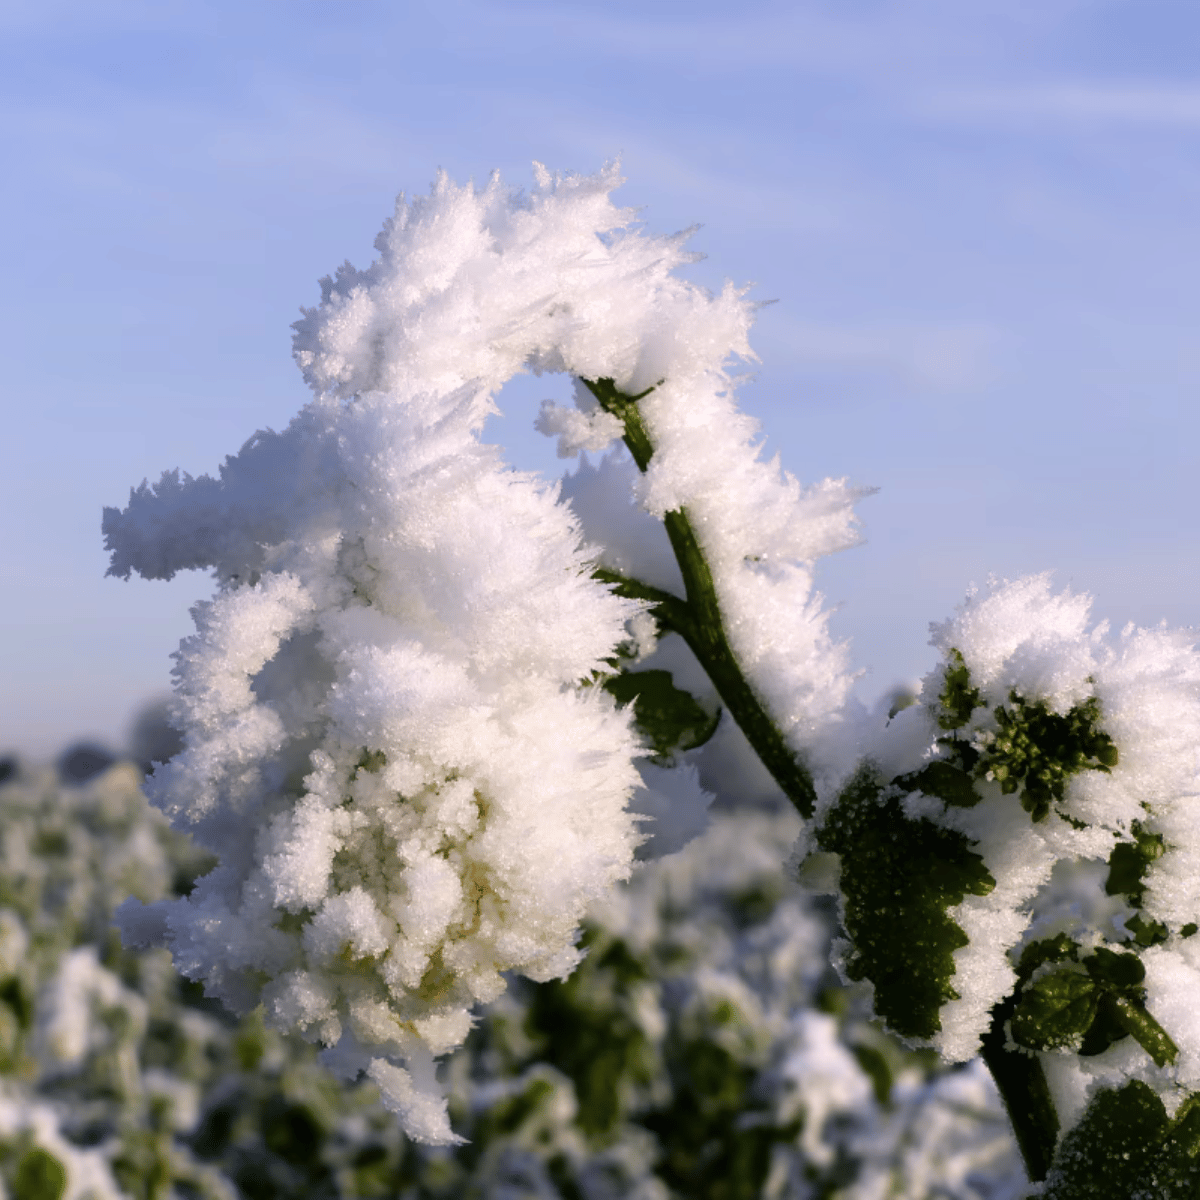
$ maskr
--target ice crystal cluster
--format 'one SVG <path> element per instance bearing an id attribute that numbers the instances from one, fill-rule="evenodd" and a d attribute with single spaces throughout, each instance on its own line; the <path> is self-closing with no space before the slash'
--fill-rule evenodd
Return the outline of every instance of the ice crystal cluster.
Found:
<path id="1" fill-rule="evenodd" d="M 430 198 L 400 203 L 376 243 L 381 255 L 365 272 L 344 265 L 296 327 L 296 358 L 316 396 L 283 433 L 259 432 L 210 479 L 168 473 L 104 517 L 112 574 L 165 578 L 184 568 L 211 568 L 218 594 L 194 610 L 197 630 L 178 650 L 174 715 L 187 746 L 149 782 L 151 799 L 221 859 L 189 897 L 122 911 L 128 938 L 169 944 L 180 969 L 238 1012 L 264 1002 L 271 1023 L 316 1037 L 349 1076 L 367 1068 L 414 1136 L 443 1141 L 451 1136 L 432 1061 L 467 1036 L 472 1005 L 497 997 L 510 970 L 541 980 L 566 974 L 579 960 L 573 941 L 587 904 L 627 874 L 640 834 L 627 802 L 642 780 L 631 762 L 639 750 L 628 712 L 592 682 L 636 631 L 640 607 L 591 577 L 594 555 L 554 489 L 509 469 L 479 435 L 498 388 L 519 370 L 563 371 L 637 392 L 656 386 L 644 409 L 658 451 L 637 493 L 647 515 L 687 504 L 715 566 L 739 653 L 752 665 L 796 748 L 810 745 L 841 704 L 850 680 L 811 592 L 806 560 L 850 543 L 850 489 L 832 482 L 808 492 L 757 457 L 752 424 L 733 407 L 727 360 L 747 349 L 751 306 L 734 287 L 715 297 L 671 274 L 690 259 L 678 238 L 647 237 L 608 197 L 619 179 L 612 169 L 594 178 L 540 178 L 529 197 L 492 182 L 481 192 L 440 179 Z M 604 446 L 621 425 L 594 406 L 567 415 L 547 409 L 543 420 L 572 445 Z"/>

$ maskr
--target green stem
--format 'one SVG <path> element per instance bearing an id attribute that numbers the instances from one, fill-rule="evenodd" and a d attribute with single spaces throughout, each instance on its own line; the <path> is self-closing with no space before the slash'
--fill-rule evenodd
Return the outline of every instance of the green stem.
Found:
<path id="1" fill-rule="evenodd" d="M 810 774 L 787 745 L 781 733 L 746 679 L 728 642 L 711 572 L 685 508 L 666 512 L 664 524 L 685 585 L 686 600 L 604 569 L 597 571 L 597 577 L 614 584 L 620 594 L 651 601 L 653 614 L 662 626 L 681 635 L 707 673 L 721 699 L 765 767 L 802 816 L 811 818 L 816 796 Z M 585 384 L 604 410 L 621 419 L 625 429 L 624 440 L 640 471 L 646 472 L 654 449 L 636 402 L 654 389 L 632 396 L 619 392 L 611 379 L 584 380 Z"/>
<path id="2" fill-rule="evenodd" d="M 1039 1182 L 1045 1179 L 1051 1165 L 1060 1126 L 1058 1116 L 1040 1060 L 1019 1050 L 1006 1048 L 1008 1040 L 1006 1025 L 1016 1010 L 1016 992 L 992 1009 L 992 1024 L 982 1039 L 982 1056 L 996 1084 L 1008 1114 L 1030 1181 Z"/>
<path id="3" fill-rule="evenodd" d="M 667 512 L 663 521 L 685 584 L 686 599 L 601 567 L 595 576 L 614 585 L 619 594 L 648 601 L 659 626 L 682 636 L 705 669 L 724 703 L 763 763 L 803 817 L 811 818 L 815 796 L 810 774 L 789 748 L 740 668 L 728 642 L 710 570 L 685 508 Z M 1016 1008 L 1015 994 L 994 1007 L 992 1025 L 982 1039 L 982 1055 L 996 1083 L 1010 1119 L 1031 1182 L 1046 1179 L 1057 1143 L 1059 1120 L 1040 1060 L 1007 1047 L 1006 1025 Z M 640 471 L 646 472 L 653 454 L 653 444 L 636 403 L 653 388 L 634 396 L 619 392 L 612 379 L 582 380 L 605 411 L 617 416 L 624 425 L 624 440 Z"/>

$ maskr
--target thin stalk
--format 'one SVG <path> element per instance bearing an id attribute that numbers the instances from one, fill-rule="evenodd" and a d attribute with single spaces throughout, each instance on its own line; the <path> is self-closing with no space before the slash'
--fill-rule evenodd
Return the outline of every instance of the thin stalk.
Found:
<path id="1" fill-rule="evenodd" d="M 663 521 L 684 581 L 687 600 L 602 567 L 595 576 L 614 585 L 619 594 L 648 601 L 659 626 L 682 636 L 710 677 L 723 702 L 772 776 L 805 819 L 812 816 L 815 796 L 810 774 L 790 749 L 741 670 L 728 642 L 711 573 L 684 507 L 667 513 Z M 1003 1100 L 1031 1183 L 1044 1180 L 1052 1162 L 1060 1124 L 1040 1060 L 1007 1048 L 1006 1025 L 1016 1006 L 1015 994 L 994 1007 L 992 1025 L 982 1040 L 982 1055 Z M 634 396 L 619 392 L 610 378 L 584 382 L 604 410 L 620 418 L 624 427 L 624 441 L 640 471 L 646 472 L 653 454 L 653 445 L 636 403 L 653 389 Z"/>
<path id="2" fill-rule="evenodd" d="M 651 601 L 653 614 L 662 627 L 680 634 L 704 668 L 724 704 L 758 756 L 790 801 L 806 819 L 812 816 L 816 796 L 810 774 L 787 745 L 781 733 L 745 677 L 728 642 L 711 572 L 685 508 L 666 512 L 664 524 L 685 585 L 686 600 L 601 568 L 596 577 L 614 584 L 619 594 Z M 653 446 L 636 403 L 653 389 L 633 396 L 619 392 L 611 379 L 584 381 L 603 409 L 623 420 L 625 443 L 640 471 L 646 472 L 653 454 Z"/>
<path id="3" fill-rule="evenodd" d="M 711 573 L 684 507 L 666 513 L 663 521 L 685 584 L 686 600 L 602 567 L 595 576 L 614 585 L 619 594 L 648 601 L 659 626 L 682 636 L 710 677 L 724 703 L 757 754 L 787 796 L 805 818 L 811 817 L 816 796 L 809 773 L 789 748 L 741 670 L 728 642 Z M 994 1007 L 992 1025 L 982 1040 L 982 1055 L 1004 1102 L 1031 1183 L 1046 1179 L 1057 1142 L 1059 1121 L 1040 1060 L 1007 1048 L 1006 1025 L 1016 1006 L 1015 994 Z M 653 454 L 653 445 L 636 403 L 653 389 L 634 396 L 619 392 L 611 379 L 583 381 L 604 410 L 623 421 L 625 443 L 640 471 L 646 472 Z"/>
<path id="4" fill-rule="evenodd" d="M 1016 1008 L 1016 992 L 993 1007 L 991 1027 L 982 1037 L 982 1056 L 996 1084 L 1008 1114 L 1030 1181 L 1039 1182 L 1045 1179 L 1053 1159 L 1060 1123 L 1040 1060 L 1017 1050 L 1007 1049 L 1008 1037 L 1006 1026 Z"/>

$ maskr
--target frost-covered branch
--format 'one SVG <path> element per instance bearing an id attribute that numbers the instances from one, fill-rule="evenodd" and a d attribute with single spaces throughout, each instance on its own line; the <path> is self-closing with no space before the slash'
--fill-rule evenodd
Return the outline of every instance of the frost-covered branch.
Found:
<path id="1" fill-rule="evenodd" d="M 734 554 L 721 604 L 744 632 L 739 652 L 776 671 L 764 687 L 793 696 L 787 716 L 796 754 L 836 715 L 850 678 L 793 552 L 821 553 L 850 541 L 852 491 L 835 484 L 815 498 L 759 458 L 729 397 L 725 360 L 744 346 L 751 308 L 733 287 L 716 298 L 675 278 L 683 238 L 648 238 L 608 198 L 619 179 L 612 169 L 594 178 L 540 176 L 529 198 L 492 181 L 482 192 L 441 179 L 429 199 L 403 202 L 376 243 L 381 257 L 364 272 L 345 265 L 296 326 L 296 359 L 316 395 L 283 433 L 260 432 L 211 479 L 167 475 L 103 518 L 113 574 L 167 577 L 183 567 L 211 566 L 219 585 L 177 653 L 175 716 L 186 748 L 152 777 L 150 796 L 221 860 L 188 897 L 122 910 L 123 931 L 132 944 L 167 943 L 181 969 L 238 1012 L 264 1004 L 269 1022 L 322 1043 L 329 1065 L 350 1075 L 368 1070 L 414 1137 L 452 1141 L 434 1060 L 466 1037 L 473 1006 L 499 995 L 510 970 L 541 980 L 568 973 L 580 959 L 574 938 L 588 906 L 628 873 L 640 835 L 631 796 L 660 820 L 654 836 L 669 846 L 675 809 L 693 829 L 708 802 L 692 767 L 646 759 L 619 687 L 591 687 L 623 652 L 642 607 L 594 578 L 596 548 L 582 543 L 579 517 L 534 477 L 509 471 L 479 433 L 503 381 L 524 368 L 613 381 L 632 395 L 641 377 L 665 378 L 646 414 L 658 446 L 644 502 L 650 512 L 683 510 L 706 526 L 706 554 Z M 711 516 L 714 479 L 695 476 L 686 423 L 707 408 L 732 439 L 721 462 L 741 461 L 741 493 Z M 768 588 L 808 621 L 790 641 L 805 653 L 789 657 L 760 618 L 753 593 Z M 681 689 L 656 688 L 685 708 L 684 743 L 703 737 L 710 720 Z M 787 557 L 761 574 L 741 568 L 747 535 L 763 554 L 783 535 Z M 693 640 L 708 638 L 709 600 L 692 586 Z M 585 439 L 611 440 L 620 430 L 579 412 Z M 633 680 L 645 713 L 655 675 Z"/>
<path id="2" fill-rule="evenodd" d="M 651 601 L 652 611 L 664 630 L 680 634 L 700 662 L 720 697 L 759 758 L 791 802 L 804 817 L 811 817 L 816 797 L 810 773 L 793 750 L 789 748 L 774 721 L 746 679 L 731 648 L 711 572 L 686 508 L 665 511 L 662 519 L 684 585 L 686 601 L 601 567 L 596 577 L 614 584 L 619 595 Z M 654 389 L 635 396 L 620 393 L 611 379 L 582 380 L 604 411 L 622 421 L 623 439 L 639 471 L 646 473 L 653 455 L 653 444 L 636 403 Z"/>

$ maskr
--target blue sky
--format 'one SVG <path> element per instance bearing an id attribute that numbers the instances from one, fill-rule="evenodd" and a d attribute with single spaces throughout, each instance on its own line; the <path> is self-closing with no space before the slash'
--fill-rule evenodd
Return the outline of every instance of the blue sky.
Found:
<path id="1" fill-rule="evenodd" d="M 835 474 L 882 489 L 861 506 L 868 544 L 828 562 L 820 575 L 841 635 L 853 637 L 867 698 L 928 668 L 928 622 L 948 616 L 971 582 L 1054 567 L 1057 581 L 1095 594 L 1097 617 L 1200 625 L 1200 416 L 1200 58 L 1200 9 L 1190 0 L 794 0 L 784 3 L 655 2 L 391 3 L 380 0 L 241 1 L 11 0 L 0 11 L 0 143 L 4 164 L 5 471 L 0 475 L 0 621 L 5 633 L 0 748 L 47 756 L 78 735 L 121 743 L 135 709 L 169 684 L 170 652 L 191 628 L 187 607 L 210 590 L 202 575 L 153 584 L 106 579 L 99 512 L 166 468 L 209 473 L 259 427 L 282 427 L 308 397 L 290 355 L 290 322 L 318 296 L 317 280 L 347 258 L 361 266 L 397 192 L 422 193 L 440 165 L 454 177 L 530 182 L 530 161 L 588 173 L 619 154 L 628 182 L 617 195 L 659 232 L 702 224 L 691 244 L 709 257 L 691 270 L 700 283 L 753 282 L 763 308 L 753 342 L 763 362 L 741 397 L 788 468 L 807 481 Z M 561 469 L 531 425 L 538 399 L 564 389 L 525 380 L 505 390 L 495 434 L 519 464 Z"/>

